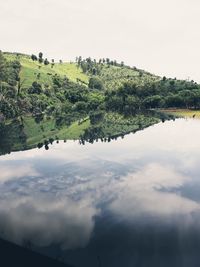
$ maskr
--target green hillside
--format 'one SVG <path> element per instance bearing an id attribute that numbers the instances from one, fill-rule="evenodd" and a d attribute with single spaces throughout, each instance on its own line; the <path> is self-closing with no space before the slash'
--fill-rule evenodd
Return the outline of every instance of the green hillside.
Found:
<path id="1" fill-rule="evenodd" d="M 52 78 L 55 74 L 63 78 L 66 77 L 73 82 L 81 84 L 88 85 L 90 76 L 94 76 L 89 72 L 84 73 L 82 68 L 77 63 L 73 62 L 69 62 L 55 63 L 52 68 L 52 64 L 47 65 L 41 64 L 37 61 L 33 61 L 30 55 L 26 55 L 18 53 L 4 53 L 5 57 L 8 61 L 12 61 L 16 60 L 20 62 L 21 66 L 20 76 L 22 83 L 22 88 L 27 88 L 31 86 L 34 81 L 36 81 L 44 86 L 47 85 L 52 87 Z M 110 89 L 117 88 L 123 85 L 124 82 L 129 81 L 133 81 L 137 84 L 143 85 L 147 83 L 155 81 L 160 79 L 160 77 L 151 74 L 142 70 L 135 68 L 131 68 L 127 66 L 116 66 L 109 64 L 104 64 L 100 63 L 102 64 L 98 64 L 99 72 L 97 76 L 101 79 L 104 85 L 105 89 Z"/>
<path id="2" fill-rule="evenodd" d="M 131 81 L 139 85 L 145 85 L 145 84 L 160 80 L 160 77 L 151 74 L 144 71 L 124 66 L 125 67 L 116 66 L 104 65 L 101 70 L 99 75 L 102 80 L 104 84 L 106 89 L 110 89 L 118 88 L 124 84 L 124 82 Z"/>
<path id="3" fill-rule="evenodd" d="M 78 66 L 74 63 L 68 63 L 68 62 L 60 64 L 61 63 L 55 63 L 52 69 L 51 64 L 47 65 L 41 64 L 37 61 L 33 61 L 30 56 L 26 55 L 19 54 L 5 53 L 5 57 L 8 61 L 12 61 L 16 60 L 20 62 L 21 66 L 20 76 L 21 80 L 23 83 L 22 87 L 25 88 L 30 87 L 34 81 L 36 81 L 44 85 L 52 85 L 52 76 L 56 74 L 60 76 L 61 77 L 65 77 L 65 76 L 69 79 L 74 82 L 77 82 L 77 79 L 84 82 L 88 84 L 89 79 L 87 75 L 83 73 L 81 69 L 77 67 Z"/>

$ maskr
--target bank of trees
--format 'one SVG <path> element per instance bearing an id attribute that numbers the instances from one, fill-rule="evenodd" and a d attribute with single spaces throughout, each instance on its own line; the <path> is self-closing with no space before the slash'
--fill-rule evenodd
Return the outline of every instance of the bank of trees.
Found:
<path id="1" fill-rule="evenodd" d="M 19 61 L 15 60 L 16 61 L 7 62 L 2 52 L 0 50 L 0 120 L 2 121 L 8 118 L 14 118 L 17 116 L 18 112 L 18 100 L 20 89 L 20 79 L 19 74 L 21 66 Z"/>
<path id="2" fill-rule="evenodd" d="M 110 90 L 105 93 L 105 100 L 106 108 L 115 111 L 123 112 L 133 114 L 139 110 L 161 108 L 177 108 L 200 109 L 200 87 L 197 83 L 186 81 L 182 81 L 174 79 L 166 79 L 166 78 L 159 81 L 139 86 L 133 82 L 127 82 L 117 90 Z"/>

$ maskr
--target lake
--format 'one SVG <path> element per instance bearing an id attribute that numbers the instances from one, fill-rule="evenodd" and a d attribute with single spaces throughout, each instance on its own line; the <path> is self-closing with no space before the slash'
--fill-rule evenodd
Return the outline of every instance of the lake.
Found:
<path id="1" fill-rule="evenodd" d="M 122 266 L 126 267 L 141 266 L 156 267 L 199 266 L 200 256 L 200 120 L 190 119 L 177 119 L 157 124 L 143 130 L 108 143 L 97 142 L 83 145 L 73 141 L 54 143 L 47 152 L 44 148 L 11 153 L 0 157 L 0 237 L 64 261 L 76 267 L 112 267 Z"/>

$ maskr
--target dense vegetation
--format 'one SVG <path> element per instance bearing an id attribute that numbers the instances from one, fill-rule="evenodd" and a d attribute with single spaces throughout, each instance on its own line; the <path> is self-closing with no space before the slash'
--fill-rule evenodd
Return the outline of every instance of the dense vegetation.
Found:
<path id="1" fill-rule="evenodd" d="M 77 56 L 76 62 L 65 63 L 61 60 L 57 63 L 52 59 L 43 58 L 43 53 L 31 56 L 15 53 L 4 53 L 0 52 L 0 113 L 1 135 L 12 125 L 18 125 L 17 129 L 20 130 L 19 136 L 25 146 L 35 144 L 41 140 L 44 141 L 52 136 L 64 139 L 73 139 L 90 140 L 100 138 L 111 138 L 141 129 L 159 121 L 158 116 L 154 114 L 149 114 L 148 111 L 154 109 L 181 108 L 200 109 L 200 86 L 193 81 L 189 81 L 173 79 L 161 78 L 139 69 L 132 67 L 126 66 L 123 62 L 119 63 L 115 60 L 105 59 L 93 60 L 90 58 L 83 59 Z"/>

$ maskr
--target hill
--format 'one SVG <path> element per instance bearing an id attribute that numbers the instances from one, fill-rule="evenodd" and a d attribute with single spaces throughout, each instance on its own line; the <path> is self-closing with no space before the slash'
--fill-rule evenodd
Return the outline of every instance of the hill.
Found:
<path id="1" fill-rule="evenodd" d="M 23 83 L 22 87 L 25 88 L 30 87 L 34 81 L 37 81 L 44 85 L 46 84 L 50 86 L 51 84 L 52 86 L 52 76 L 57 75 L 63 78 L 66 76 L 68 78 L 73 82 L 77 82 L 77 80 L 82 81 L 88 84 L 88 76 L 84 74 L 80 68 L 79 67 L 78 69 L 76 64 L 71 62 L 70 64 L 69 62 L 63 63 L 55 63 L 53 67 L 53 69 L 51 64 L 46 65 L 42 64 L 41 64 L 37 61 L 32 60 L 30 55 L 26 55 L 17 53 L 4 53 L 5 57 L 8 61 L 19 61 L 21 65 L 20 77 L 23 82 Z"/>
<path id="2" fill-rule="evenodd" d="M 21 65 L 20 77 L 23 82 L 22 88 L 30 87 L 35 80 L 42 84 L 52 86 L 52 78 L 55 74 L 63 78 L 66 77 L 73 82 L 77 83 L 81 83 L 87 85 L 89 84 L 89 78 L 94 74 L 86 71 L 85 73 L 81 66 L 78 62 L 60 62 L 58 63 L 54 62 L 53 67 L 49 60 L 49 65 L 45 65 L 42 63 L 40 63 L 36 60 L 31 60 L 31 55 L 27 55 L 18 53 L 11 53 L 5 52 L 4 54 L 5 58 L 9 61 L 19 61 Z M 114 61 L 109 60 L 109 64 L 105 61 L 101 60 L 100 63 L 95 64 L 100 66 L 100 71 L 96 76 L 100 77 L 104 84 L 106 89 L 116 88 L 120 86 L 127 81 L 133 81 L 138 84 L 145 84 L 152 81 L 158 80 L 161 78 L 152 74 L 141 70 L 140 70 L 135 67 L 131 68 L 120 63 L 113 63 Z"/>
<path id="3" fill-rule="evenodd" d="M 48 150 L 49 140 L 72 139 L 80 139 L 81 144 L 86 141 L 93 142 L 98 138 L 108 141 L 121 135 L 139 130 L 172 116 L 160 113 L 159 109 L 180 108 L 200 109 L 200 85 L 192 81 L 180 80 L 157 76 L 135 67 L 126 66 L 123 62 L 119 63 L 115 60 L 103 59 L 98 60 L 87 58 L 77 57 L 75 62 L 56 62 L 43 57 L 42 52 L 37 55 L 26 55 L 18 53 L 0 53 L 0 134 L 1 138 L 0 149 L 5 153 L 10 151 L 44 145 Z M 18 138 L 14 136 L 18 131 Z"/>

